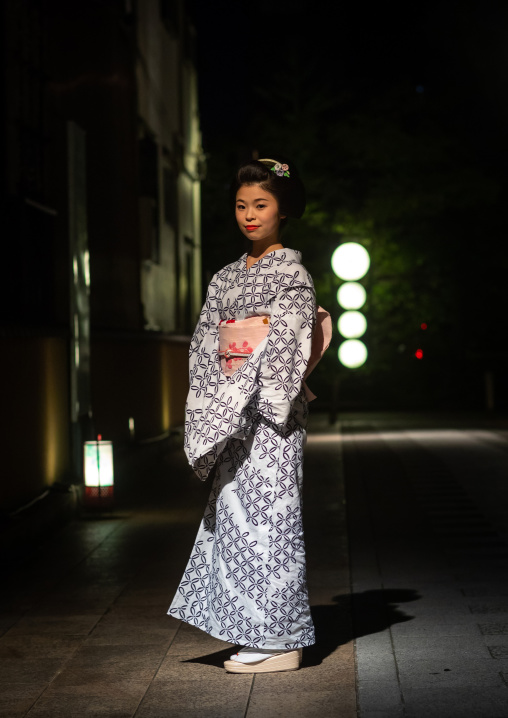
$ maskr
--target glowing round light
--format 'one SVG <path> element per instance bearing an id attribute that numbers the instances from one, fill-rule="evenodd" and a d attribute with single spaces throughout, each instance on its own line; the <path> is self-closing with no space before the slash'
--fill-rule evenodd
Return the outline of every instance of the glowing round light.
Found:
<path id="1" fill-rule="evenodd" d="M 366 292 L 363 286 L 357 282 L 346 282 L 340 286 L 337 293 L 337 301 L 344 309 L 351 310 L 360 309 L 364 304 L 366 300 Z"/>
<path id="2" fill-rule="evenodd" d="M 334 273 L 340 278 L 344 280 L 358 280 L 364 276 L 370 267 L 370 258 L 366 249 L 361 245 L 355 242 L 346 242 L 337 247 L 332 256 L 331 262 Z"/>
<path id="3" fill-rule="evenodd" d="M 348 368 L 357 368 L 363 365 L 366 361 L 368 352 L 364 343 L 357 339 L 348 339 L 340 344 L 338 351 L 339 361 Z"/>
<path id="4" fill-rule="evenodd" d="M 418 359 L 422 359 L 423 357 L 423 353 L 422 349 L 417 349 L 415 353 L 415 357 Z"/>
<path id="5" fill-rule="evenodd" d="M 355 311 L 345 311 L 339 318 L 337 326 L 340 333 L 346 338 L 356 338 L 360 337 L 365 333 L 367 326 L 367 322 L 365 317 L 361 312 Z"/>

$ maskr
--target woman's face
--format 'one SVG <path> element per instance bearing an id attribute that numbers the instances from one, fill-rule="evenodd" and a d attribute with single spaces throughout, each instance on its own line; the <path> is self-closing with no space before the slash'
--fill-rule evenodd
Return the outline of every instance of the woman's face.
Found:
<path id="1" fill-rule="evenodd" d="M 258 184 L 242 185 L 237 192 L 236 199 L 236 219 L 241 232 L 251 241 L 267 244 L 278 242 L 280 220 L 286 217 L 280 214 L 277 200 L 273 195 L 265 190 Z"/>

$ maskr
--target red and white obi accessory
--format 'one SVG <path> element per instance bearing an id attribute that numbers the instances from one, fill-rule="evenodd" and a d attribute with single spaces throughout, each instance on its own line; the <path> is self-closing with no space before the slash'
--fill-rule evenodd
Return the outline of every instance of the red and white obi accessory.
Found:
<path id="1" fill-rule="evenodd" d="M 221 359 L 221 367 L 224 374 L 229 377 L 242 365 L 257 346 L 267 336 L 269 328 L 269 315 L 255 316 L 242 320 L 222 320 L 219 324 L 219 355 Z"/>

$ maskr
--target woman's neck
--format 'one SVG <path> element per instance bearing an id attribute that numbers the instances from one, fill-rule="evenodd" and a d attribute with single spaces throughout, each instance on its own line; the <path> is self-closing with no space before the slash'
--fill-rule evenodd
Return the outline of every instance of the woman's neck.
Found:
<path id="1" fill-rule="evenodd" d="M 283 248 L 283 246 L 277 238 L 276 240 L 272 240 L 269 244 L 261 244 L 257 242 L 253 242 L 250 249 L 248 253 L 248 257 L 252 258 L 256 261 L 271 252 Z"/>

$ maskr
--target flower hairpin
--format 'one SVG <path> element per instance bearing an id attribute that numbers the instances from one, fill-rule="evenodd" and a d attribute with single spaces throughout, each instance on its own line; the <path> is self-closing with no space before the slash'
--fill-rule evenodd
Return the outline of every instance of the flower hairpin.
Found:
<path id="1" fill-rule="evenodd" d="M 290 177 L 289 166 L 286 164 L 276 163 L 270 168 L 272 172 L 274 172 L 279 176 Z"/>
<path id="2" fill-rule="evenodd" d="M 274 163 L 270 170 L 276 174 L 281 177 L 290 177 L 289 166 L 285 164 L 280 163 L 273 159 L 264 158 L 257 161 L 264 163 L 269 163 L 267 162 Z"/>

